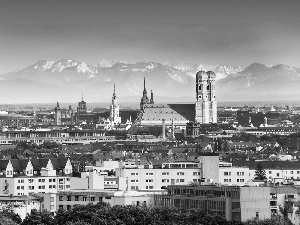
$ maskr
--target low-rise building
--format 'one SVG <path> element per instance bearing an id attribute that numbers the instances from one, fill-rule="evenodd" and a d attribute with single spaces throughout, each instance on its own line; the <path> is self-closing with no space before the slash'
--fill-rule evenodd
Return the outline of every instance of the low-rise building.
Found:
<path id="1" fill-rule="evenodd" d="M 209 214 L 224 216 L 229 221 L 239 221 L 244 222 L 248 220 L 262 220 L 271 218 L 270 203 L 270 187 L 245 187 L 223 186 L 212 186 L 190 185 L 171 185 L 167 187 L 168 194 L 155 195 L 154 200 L 155 205 L 174 207 L 178 208 L 182 211 L 202 210 Z"/>

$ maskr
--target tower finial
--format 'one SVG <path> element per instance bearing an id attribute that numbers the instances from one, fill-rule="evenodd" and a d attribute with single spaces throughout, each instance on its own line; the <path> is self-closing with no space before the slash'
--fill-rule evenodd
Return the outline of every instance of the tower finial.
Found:
<path id="1" fill-rule="evenodd" d="M 145 76 L 144 79 L 144 92 L 146 90 L 145 83 Z"/>

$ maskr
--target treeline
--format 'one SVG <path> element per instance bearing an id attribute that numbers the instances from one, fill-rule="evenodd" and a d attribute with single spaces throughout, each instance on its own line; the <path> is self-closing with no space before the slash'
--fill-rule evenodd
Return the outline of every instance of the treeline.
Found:
<path id="1" fill-rule="evenodd" d="M 91 204 L 84 206 L 78 205 L 67 211 L 59 209 L 54 217 L 50 212 L 33 210 L 26 217 L 22 222 L 19 216 L 8 210 L 5 210 L 0 213 L 0 225 L 15 225 L 19 224 L 24 225 L 99 225 L 185 225 L 189 224 L 194 225 L 240 225 L 244 224 L 249 225 L 280 225 L 278 224 L 287 225 L 291 225 L 290 221 L 280 216 L 277 216 L 269 220 L 259 221 L 253 221 L 245 223 L 237 222 L 228 222 L 223 217 L 216 215 L 209 215 L 199 211 L 182 213 L 177 208 L 137 206 L 115 206 L 111 207 L 109 204 L 103 203 L 99 203 L 95 205 Z"/>

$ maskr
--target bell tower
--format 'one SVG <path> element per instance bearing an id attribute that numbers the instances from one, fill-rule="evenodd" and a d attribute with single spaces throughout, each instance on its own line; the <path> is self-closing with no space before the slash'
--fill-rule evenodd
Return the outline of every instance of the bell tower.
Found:
<path id="1" fill-rule="evenodd" d="M 214 72 L 210 71 L 206 72 L 202 71 L 199 71 L 196 75 L 196 94 L 195 115 L 195 122 L 203 124 L 213 123 L 217 123 L 217 103 L 215 95 L 215 80 L 216 76 Z"/>

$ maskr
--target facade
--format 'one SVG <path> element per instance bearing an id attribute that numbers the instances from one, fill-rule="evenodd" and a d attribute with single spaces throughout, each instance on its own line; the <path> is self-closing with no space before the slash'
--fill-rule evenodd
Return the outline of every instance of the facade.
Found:
<path id="1" fill-rule="evenodd" d="M 253 179 L 253 177 L 250 177 L 252 173 L 250 173 L 249 168 L 250 167 L 232 167 L 231 163 L 228 164 L 230 165 L 220 165 L 219 170 L 219 176 L 220 184 L 225 185 L 232 185 L 243 186 L 251 179 Z"/>
<path id="2" fill-rule="evenodd" d="M 0 133 L 0 145 L 10 145 L 15 142 L 22 141 L 31 142 L 39 145 L 44 143 L 44 141 L 50 141 L 62 144 L 88 144 L 99 141 L 97 142 L 111 141 L 115 140 L 115 136 L 105 136 L 105 131 L 101 129 L 72 130 L 65 127 L 60 127 L 57 129 L 37 129 L 15 130 L 8 130 Z"/>
<path id="3" fill-rule="evenodd" d="M 27 127 L 31 127 L 36 121 L 36 117 L 32 116 L 26 116 L 19 114 L 0 114 L 0 127 L 14 128 Z"/>
<path id="4" fill-rule="evenodd" d="M 190 185 L 171 185 L 167 187 L 168 193 L 169 194 L 155 195 L 154 200 L 155 205 L 174 207 L 178 208 L 183 211 L 198 210 L 202 210 L 208 214 L 224 216 L 229 221 L 239 221 L 244 222 L 248 220 L 262 220 L 271 218 L 270 201 L 270 187 L 244 187 L 222 186 L 204 186 L 198 185 L 194 186 Z"/>
<path id="5" fill-rule="evenodd" d="M 216 76 L 214 72 L 210 71 L 206 72 L 202 71 L 199 71 L 196 75 L 196 101 L 197 99 L 195 106 L 195 122 L 200 123 L 217 123 L 217 105 L 215 89 L 215 82 Z"/>
<path id="6" fill-rule="evenodd" d="M 128 190 L 138 190 L 161 189 L 165 189 L 169 185 L 175 185 L 173 184 L 181 185 L 193 183 L 200 183 L 204 178 L 211 183 L 218 183 L 219 181 L 218 167 L 219 161 L 218 156 L 200 156 L 200 162 L 184 162 L 164 163 L 159 167 L 148 166 L 144 166 L 139 168 L 136 166 L 117 168 L 116 171 L 116 177 L 126 177 L 128 180 Z"/>
<path id="7" fill-rule="evenodd" d="M 96 189 L 86 190 L 74 190 L 76 189 L 68 191 L 60 192 L 56 194 L 56 209 L 63 209 L 68 210 L 77 205 L 97 204 L 99 202 L 104 202 L 108 203 L 112 206 L 119 205 L 134 205 L 141 206 L 145 204 L 149 206 L 154 206 L 154 193 L 158 194 L 159 192 L 126 191 L 112 191 Z M 43 203 L 45 206 L 45 208 L 51 208 L 50 202 L 46 201 Z M 49 195 L 48 193 L 44 195 Z"/>
<path id="8" fill-rule="evenodd" d="M 121 117 L 119 115 L 119 106 L 117 100 L 117 98 L 115 90 L 115 84 L 114 87 L 114 91 L 111 104 L 110 107 L 110 118 L 109 118 L 112 124 L 113 125 L 117 124 L 121 124 Z"/>
<path id="9" fill-rule="evenodd" d="M 43 193 L 56 193 L 57 191 L 61 191 L 70 189 L 70 178 L 72 171 L 72 166 L 69 159 L 66 158 L 62 159 L 21 159 L 1 160 L 0 163 L 1 172 L 0 175 L 0 181 L 3 185 L 3 187 L 0 191 L 0 194 L 6 194 L 18 196 L 29 196 L 30 194 Z"/>
<path id="10" fill-rule="evenodd" d="M 28 213 L 29 214 L 31 211 L 31 210 L 35 209 L 39 211 L 41 206 L 39 197 L 33 196 L 22 196 L 4 195 L 0 195 L 0 210 L 3 209 L 10 209 L 15 213 L 19 215 L 21 219 L 24 219 Z"/>

